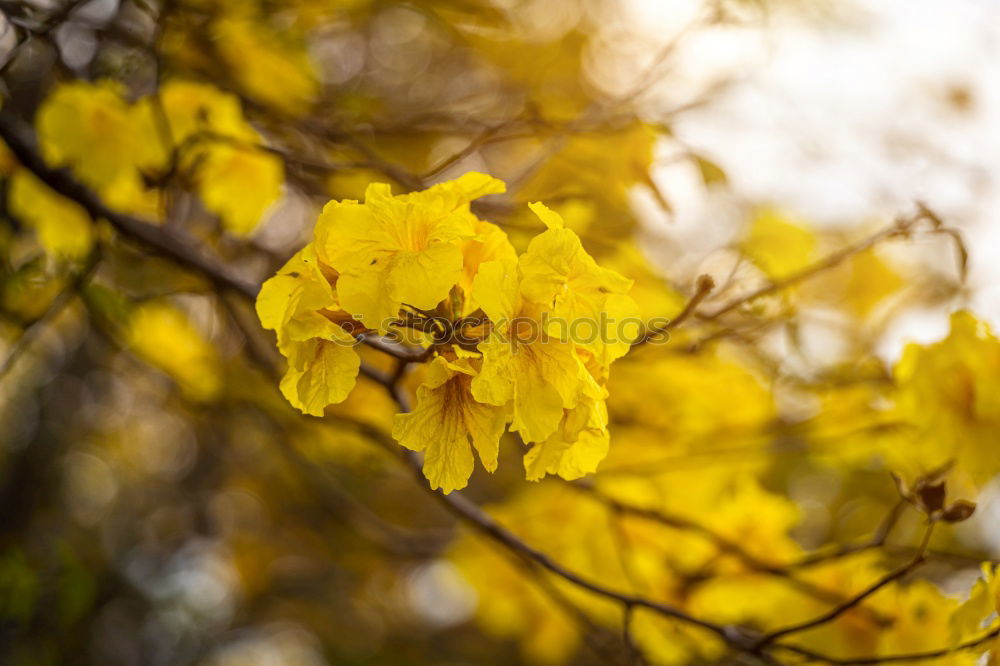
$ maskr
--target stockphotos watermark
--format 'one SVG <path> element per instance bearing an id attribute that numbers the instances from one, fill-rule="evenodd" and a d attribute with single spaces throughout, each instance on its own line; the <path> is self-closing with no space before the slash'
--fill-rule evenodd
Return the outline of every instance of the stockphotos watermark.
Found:
<path id="1" fill-rule="evenodd" d="M 638 317 L 615 318 L 603 312 L 597 318 L 581 317 L 570 319 L 551 315 L 546 312 L 540 318 L 528 317 L 502 318 L 494 321 L 485 316 L 472 316 L 454 320 L 440 316 L 428 316 L 412 319 L 395 318 L 385 322 L 385 338 L 393 342 L 418 346 L 432 341 L 436 344 L 452 344 L 472 349 L 486 338 L 499 336 L 500 341 L 522 344 L 559 342 L 587 346 L 600 342 L 605 345 L 632 344 L 641 339 L 646 344 L 665 344 L 671 338 L 668 329 L 670 319 L 659 317 L 645 321 Z M 371 330 L 359 321 L 340 321 L 341 326 L 355 337 Z"/>

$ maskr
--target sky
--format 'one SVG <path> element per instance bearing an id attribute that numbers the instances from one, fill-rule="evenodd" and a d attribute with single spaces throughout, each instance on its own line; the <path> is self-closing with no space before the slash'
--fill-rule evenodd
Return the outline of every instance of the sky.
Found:
<path id="1" fill-rule="evenodd" d="M 1000 325 L 1000 18 L 1000 3 L 992 0 L 873 0 L 830 3 L 823 9 L 771 12 L 763 29 L 759 23 L 688 30 L 648 97 L 650 115 L 673 108 L 720 81 L 726 85 L 697 110 L 671 116 L 670 123 L 682 145 L 664 145 L 656 178 L 676 206 L 676 219 L 666 224 L 648 204 L 646 218 L 653 235 L 687 230 L 694 237 L 726 217 L 726 204 L 700 186 L 691 165 L 672 158 L 677 149 L 694 150 L 723 166 L 736 199 L 774 203 L 821 227 L 851 226 L 888 220 L 923 200 L 949 224 L 962 228 L 970 250 L 970 307 L 995 325 Z M 696 3 L 683 0 L 633 0 L 622 7 L 636 35 L 619 49 L 624 71 L 640 71 L 662 44 L 696 20 Z M 884 356 L 895 357 L 906 340 L 930 341 L 945 335 L 946 312 L 915 312 L 900 321 L 880 347 Z M 932 257 L 946 271 L 954 256 L 947 250 Z"/>

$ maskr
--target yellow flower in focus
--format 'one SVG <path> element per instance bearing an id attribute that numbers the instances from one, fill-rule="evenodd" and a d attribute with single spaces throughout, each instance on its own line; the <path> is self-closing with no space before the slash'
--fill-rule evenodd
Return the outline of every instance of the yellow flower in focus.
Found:
<path id="1" fill-rule="evenodd" d="M 606 457 L 610 442 L 607 426 L 607 409 L 603 401 L 587 397 L 580 405 L 564 412 L 563 420 L 550 437 L 543 442 L 537 443 L 523 456 L 527 480 L 540 480 L 547 474 L 554 474 L 568 480 L 578 479 L 596 471 L 598 464 Z"/>
<path id="2" fill-rule="evenodd" d="M 369 327 L 385 334 L 404 304 L 429 311 L 446 298 L 461 276 L 464 258 L 458 242 L 475 237 L 477 220 L 469 209 L 469 203 L 478 197 L 504 191 L 504 183 L 486 175 L 470 172 L 456 180 L 436 185 L 426 190 L 393 197 L 387 184 L 373 184 L 368 187 L 364 204 L 353 201 L 329 202 L 317 222 L 315 234 L 318 256 L 340 274 L 336 289 L 340 304 Z"/>
<path id="3" fill-rule="evenodd" d="M 283 394 L 292 405 L 307 414 L 321 416 L 328 405 L 343 402 L 354 387 L 361 361 L 354 348 L 355 338 L 337 322 L 347 317 L 336 304 L 333 289 L 316 256 L 314 247 L 310 244 L 290 259 L 278 273 L 263 284 L 256 303 L 257 314 L 264 328 L 276 330 L 279 349 L 288 360 L 288 368 L 280 387 Z"/>
<path id="4" fill-rule="evenodd" d="M 641 326 L 638 308 L 627 294 L 633 282 L 612 270 L 600 267 L 584 249 L 576 233 L 566 228 L 561 216 L 540 203 L 532 203 L 529 208 L 545 223 L 547 230 L 533 239 L 518 262 L 522 278 L 520 287 L 523 297 L 540 306 L 549 316 L 548 332 L 593 352 L 603 364 L 607 364 L 627 353 Z"/>
<path id="5" fill-rule="evenodd" d="M 507 421 L 506 408 L 479 403 L 471 395 L 471 382 L 476 372 L 470 359 L 462 358 L 450 361 L 438 356 L 428 367 L 426 379 L 417 392 L 417 405 L 411 413 L 397 415 L 392 435 L 404 446 L 412 450 L 424 452 L 423 470 L 432 487 L 446 493 L 465 487 L 474 467 L 472 447 L 476 450 L 484 467 L 491 472 L 496 471 L 499 441 Z"/>
<path id="6" fill-rule="evenodd" d="M 560 424 L 564 409 L 573 409 L 586 397 L 598 399 L 603 397 L 603 391 L 591 377 L 573 345 L 545 335 L 540 327 L 537 309 L 522 299 L 516 265 L 494 261 L 483 263 L 474 282 L 472 295 L 495 325 L 489 337 L 477 346 L 483 357 L 483 367 L 472 383 L 473 394 L 477 400 L 498 406 L 513 402 L 513 419 L 510 430 L 519 432 L 526 442 L 540 442 L 549 438 Z"/>

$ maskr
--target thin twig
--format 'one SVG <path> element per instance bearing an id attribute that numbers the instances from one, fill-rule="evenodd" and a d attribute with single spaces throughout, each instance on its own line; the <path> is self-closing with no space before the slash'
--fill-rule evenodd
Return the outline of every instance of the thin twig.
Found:
<path id="1" fill-rule="evenodd" d="M 66 284 L 54 298 L 44 313 L 25 328 L 11 346 L 7 356 L 0 366 L 0 381 L 11 371 L 17 361 L 49 323 L 55 320 L 73 300 L 95 271 L 99 263 L 99 255 L 95 252 L 87 261 L 83 268 Z"/>
<path id="2" fill-rule="evenodd" d="M 681 311 L 673 318 L 664 324 L 649 328 L 640 335 L 632 344 L 633 349 L 649 342 L 658 336 L 668 332 L 679 326 L 694 314 L 698 306 L 711 292 L 715 285 L 714 281 L 711 276 L 704 274 L 698 277 L 696 284 L 696 290 Z"/>
<path id="3" fill-rule="evenodd" d="M 919 222 L 928 221 L 932 223 L 934 233 L 946 233 L 956 240 L 961 252 L 965 253 L 961 238 L 958 232 L 942 225 L 941 220 L 919 201 L 917 213 L 907 218 L 899 218 L 891 225 L 862 240 L 843 248 L 783 279 L 774 281 L 748 294 L 736 298 L 710 313 L 699 315 L 702 320 L 714 320 L 738 308 L 761 298 L 786 289 L 821 273 L 836 267 L 851 257 L 871 248 L 883 241 L 895 238 L 907 237 Z"/>
<path id="4" fill-rule="evenodd" d="M 757 647 L 763 647 L 774 642 L 779 638 L 808 630 L 832 621 L 859 605 L 870 596 L 892 582 L 905 576 L 918 567 L 926 560 L 926 550 L 933 532 L 936 522 L 930 522 L 925 532 L 920 546 L 915 555 L 909 562 L 890 572 L 868 587 L 848 600 L 825 613 L 811 620 L 791 625 L 771 632 L 762 637 Z"/>
<path id="5" fill-rule="evenodd" d="M 977 648 L 996 638 L 1000 637 L 1000 626 L 996 626 L 983 635 L 954 646 L 919 652 L 890 655 L 855 658 L 835 658 L 797 646 L 778 644 L 773 646 L 799 655 L 811 660 L 839 666 L 857 666 L 892 663 L 900 663 L 920 661 L 939 658 L 951 655 L 961 651 Z"/>

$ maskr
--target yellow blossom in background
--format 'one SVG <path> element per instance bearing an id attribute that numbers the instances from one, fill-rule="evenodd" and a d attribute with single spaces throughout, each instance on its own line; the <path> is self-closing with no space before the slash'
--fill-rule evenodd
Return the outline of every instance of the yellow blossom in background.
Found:
<path id="1" fill-rule="evenodd" d="M 13 212 L 35 229 L 42 247 L 52 256 L 76 259 L 84 257 L 92 248 L 95 234 L 94 227 L 86 211 L 75 203 L 62 197 L 51 190 L 28 171 L 20 169 L 12 176 L 8 193 L 10 206 Z"/>
<path id="2" fill-rule="evenodd" d="M 244 235 L 251 233 L 257 226 L 268 209 L 280 197 L 284 174 L 280 158 L 267 153 L 221 143 L 206 152 L 196 168 L 200 195 L 207 208 L 218 215 L 227 229 L 235 234 Z"/>
<path id="3" fill-rule="evenodd" d="M 234 13 L 219 20 L 213 25 L 213 36 L 220 55 L 247 94 L 253 98 L 289 113 L 300 113 L 306 110 L 316 98 L 318 86 L 313 65 L 306 52 L 296 45 L 289 43 L 260 23 Z"/>
<path id="4" fill-rule="evenodd" d="M 757 211 L 752 219 L 748 233 L 742 244 L 742 249 L 761 270 L 771 279 L 782 279 L 808 266 L 815 258 L 816 241 L 814 236 L 801 222 L 774 208 L 766 207 Z"/>
<path id="5" fill-rule="evenodd" d="M 214 349 L 181 311 L 165 302 L 150 301 L 137 306 L 131 314 L 127 333 L 129 345 L 134 352 L 175 379 L 186 394 L 197 400 L 210 400 L 222 389 L 219 362 Z"/>
<path id="6" fill-rule="evenodd" d="M 926 473 L 952 462 L 968 478 L 979 484 L 986 483 L 1000 468 L 1000 462 L 991 445 L 1000 423 L 1000 343 L 988 325 L 966 310 L 952 314 L 950 334 L 942 341 L 926 346 L 910 344 L 894 370 L 898 385 L 893 414 L 916 429 L 916 434 L 906 439 L 907 444 L 893 447 L 888 453 L 899 468 L 919 474 Z"/>

